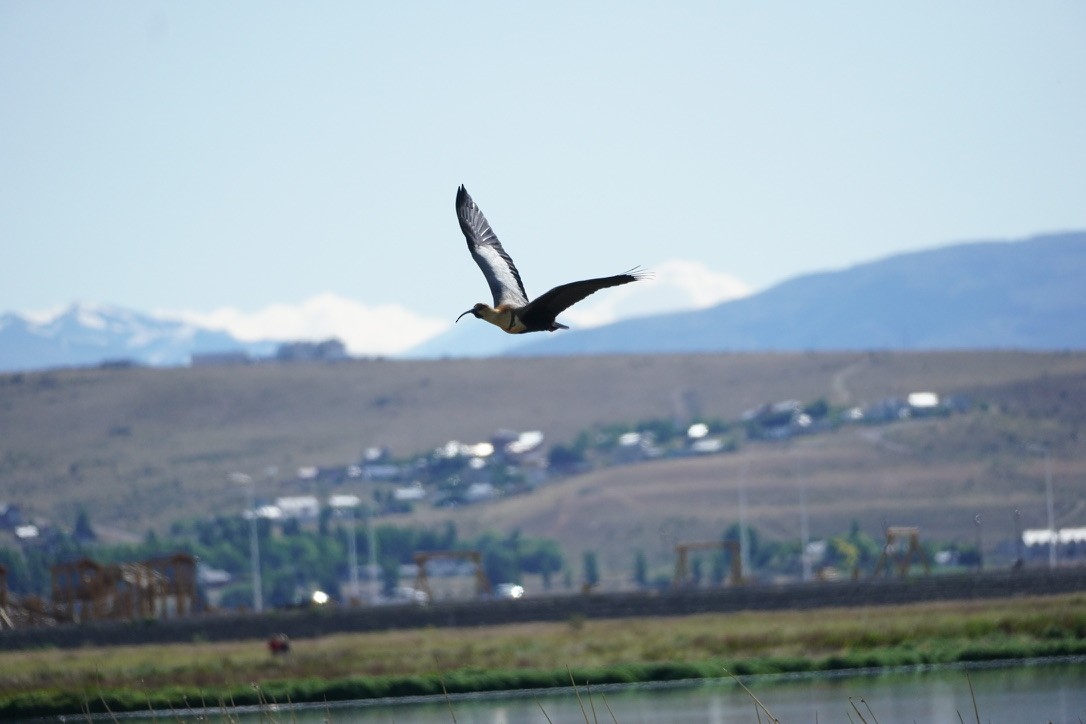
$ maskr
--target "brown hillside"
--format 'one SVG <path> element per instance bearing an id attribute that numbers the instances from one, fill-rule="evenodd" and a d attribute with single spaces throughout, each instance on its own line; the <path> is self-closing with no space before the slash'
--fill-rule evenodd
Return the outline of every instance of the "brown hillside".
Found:
<path id="1" fill-rule="evenodd" d="M 749 517 L 766 535 L 797 535 L 799 481 L 806 481 L 812 536 L 838 533 L 856 519 L 873 535 L 883 522 L 922 525 L 940 537 L 975 541 L 973 514 L 981 512 L 986 546 L 1012 537 L 1012 509 L 1020 507 L 1024 526 L 1044 525 L 1041 459 L 1025 450 L 1032 442 L 1047 442 L 1052 450 L 1062 523 L 1082 525 L 1085 460 L 1081 430 L 1086 412 L 1086 355 L 1007 352 L 745 354 L 424 361 L 361 361 L 333 364 L 263 364 L 243 367 L 60 371 L 0 376 L 0 502 L 19 503 L 28 513 L 70 524 L 77 506 L 85 506 L 95 524 L 141 533 L 181 517 L 239 510 L 243 495 L 226 481 L 230 472 L 244 471 L 260 478 L 263 495 L 308 492 L 286 478 L 301 465 L 343 465 L 356 460 L 367 445 L 388 445 L 397 457 L 408 457 L 451 439 L 481 441 L 500 428 L 543 430 L 550 443 L 568 442 L 594 424 L 662 417 L 733 419 L 764 401 L 825 398 L 836 404 L 859 404 L 922 389 L 967 394 L 978 404 L 969 414 L 879 427 L 852 427 L 783 444 L 749 444 L 735 455 L 667 460 L 599 471 L 549 486 L 531 495 L 444 514 L 422 506 L 412 518 L 426 524 L 452 516 L 464 532 L 489 527 L 560 537 L 573 555 L 585 548 L 599 549 L 603 565 L 628 570 L 634 546 L 663 561 L 673 538 L 715 536 L 737 518 L 738 483 L 745 474 Z M 263 479 L 269 466 L 281 471 L 274 479 Z"/>

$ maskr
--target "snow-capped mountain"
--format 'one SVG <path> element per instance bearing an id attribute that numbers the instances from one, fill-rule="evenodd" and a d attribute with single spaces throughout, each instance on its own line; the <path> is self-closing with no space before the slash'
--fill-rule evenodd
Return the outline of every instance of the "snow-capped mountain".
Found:
<path id="1" fill-rule="evenodd" d="M 244 351 L 255 356 L 265 356 L 274 352 L 275 342 L 242 343 L 225 332 L 201 328 L 181 321 L 156 317 L 120 308 L 79 303 L 72 305 L 54 315 L 34 317 L 11 313 L 0 314 L 0 371 L 13 371 L 57 367 L 96 365 L 105 362 L 129 362 L 142 365 L 167 366 L 188 364 L 193 354 L 234 351 Z"/>
<path id="2" fill-rule="evenodd" d="M 504 355 L 680 353 L 750 351 L 894 349 L 977 349 L 1086 350 L 1086 231 L 1040 235 L 1019 241 L 972 242 L 900 254 L 842 269 L 798 276 L 756 294 L 702 310 L 650 316 L 552 336 L 535 335 Z"/>
<path id="3" fill-rule="evenodd" d="M 977 242 L 901 254 L 848 268 L 799 276 L 752 295 L 732 281 L 691 265 L 662 265 L 654 280 L 621 288 L 572 309 L 564 317 L 575 329 L 555 335 L 508 336 L 485 324 L 461 323 L 396 356 L 413 357 L 715 352 L 729 351 L 865 349 L 1086 349 L 1086 296 L 1081 291 L 1086 272 L 1086 231 L 1042 235 L 1024 240 Z M 411 327 L 415 336 L 431 334 L 436 323 L 395 306 L 369 307 L 326 295 L 299 308 L 277 306 L 252 315 L 230 312 L 184 321 L 111 307 L 77 304 L 51 316 L 0 314 L 0 371 L 95 365 L 111 360 L 163 367 L 188 364 L 193 354 L 244 351 L 257 358 L 275 353 L 278 341 L 241 341 L 272 334 L 310 340 L 359 334 L 360 344 L 377 339 L 389 347 L 404 342 L 380 332 Z M 373 353 L 359 346 L 352 354 Z M 220 324 L 233 332 L 214 330 Z"/>

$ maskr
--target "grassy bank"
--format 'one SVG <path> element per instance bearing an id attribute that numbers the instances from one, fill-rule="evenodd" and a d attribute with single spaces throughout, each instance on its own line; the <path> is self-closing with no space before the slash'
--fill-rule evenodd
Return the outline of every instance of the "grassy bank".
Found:
<path id="1" fill-rule="evenodd" d="M 0 716 L 75 714 L 85 709 L 113 712 L 184 707 L 336 700 L 455 692 L 568 686 L 570 668 L 576 681 L 596 684 L 725 676 L 724 669 L 739 674 L 809 671 L 1077 654 L 1086 654 L 1086 593 L 1073 595 L 977 602 L 949 602 L 891 607 L 636 619 L 526 624 L 474 629 L 434 629 L 341 635 L 295 641 L 291 655 L 271 657 L 262 641 L 0 652 Z"/>

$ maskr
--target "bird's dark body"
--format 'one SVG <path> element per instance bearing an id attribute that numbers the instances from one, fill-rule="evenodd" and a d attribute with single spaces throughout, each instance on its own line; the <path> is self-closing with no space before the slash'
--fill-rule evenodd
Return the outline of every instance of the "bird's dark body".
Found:
<path id="1" fill-rule="evenodd" d="M 493 297 L 493 307 L 480 302 L 459 317 L 470 313 L 512 334 L 569 329 L 555 320 L 558 314 L 598 290 L 628 283 L 644 278 L 645 274 L 634 271 L 613 276 L 577 281 L 555 287 L 532 301 L 528 300 L 518 270 L 502 246 L 492 228 L 462 185 L 456 196 L 457 217 L 470 252 L 486 278 Z"/>
<path id="2" fill-rule="evenodd" d="M 568 328 L 555 322 L 556 315 L 600 289 L 621 285 L 635 281 L 640 277 L 634 274 L 624 273 L 608 277 L 591 279 L 561 285 L 550 290 L 530 302 L 516 313 L 527 329 L 525 331 L 553 331 Z"/>

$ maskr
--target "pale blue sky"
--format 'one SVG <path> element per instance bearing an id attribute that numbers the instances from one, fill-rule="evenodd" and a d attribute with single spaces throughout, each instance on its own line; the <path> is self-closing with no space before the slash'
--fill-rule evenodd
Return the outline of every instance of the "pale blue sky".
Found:
<path id="1" fill-rule="evenodd" d="M 530 296 L 562 282 L 686 259 L 759 289 L 794 275 L 952 242 L 1086 227 L 1086 2 L 544 2 L 0 2 L 0 7 L 0 311 L 40 310 L 82 300 L 150 310 L 255 312 L 274 303 L 296 306 L 325 293 L 372 310 L 390 304 L 446 324 L 475 301 L 489 301 L 485 283 L 466 252 L 452 209 L 456 186 L 464 182 L 519 265 Z"/>

